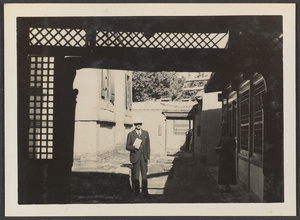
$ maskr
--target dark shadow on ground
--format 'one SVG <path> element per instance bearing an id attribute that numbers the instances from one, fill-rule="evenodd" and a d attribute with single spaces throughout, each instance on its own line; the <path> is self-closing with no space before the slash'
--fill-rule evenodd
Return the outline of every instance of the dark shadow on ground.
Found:
<path id="1" fill-rule="evenodd" d="M 214 181 L 201 166 L 194 161 L 191 153 L 183 152 L 180 151 L 172 155 L 174 158 L 172 167 L 167 171 L 161 170 L 159 169 L 152 173 L 148 174 L 148 181 L 159 177 L 168 176 L 165 185 L 161 186 L 163 190 L 163 194 L 157 195 L 152 194 L 150 199 L 145 200 L 142 196 L 136 197 L 132 193 L 129 179 L 129 175 L 125 174 L 91 172 L 72 172 L 71 191 L 71 203 L 86 203 L 90 204 L 95 203 L 164 203 L 183 203 L 220 202 L 222 201 L 221 194 L 218 194 L 219 190 Z M 119 167 L 124 167 L 131 168 L 131 164 L 123 164 Z M 149 189 L 162 189 L 154 187 L 153 188 L 149 187 Z"/>
<path id="2" fill-rule="evenodd" d="M 131 163 L 129 164 L 122 164 L 121 167 L 126 167 L 131 169 L 132 168 L 132 164 Z"/>
<path id="3" fill-rule="evenodd" d="M 86 172 L 72 172 L 71 190 L 71 203 L 118 203 L 127 202 L 131 195 L 130 186 L 128 175 L 122 174 L 108 173 Z"/>
<path id="4" fill-rule="evenodd" d="M 71 203 L 86 203 L 84 204 L 101 203 L 105 204 L 108 203 L 170 203 L 217 203 L 240 202 L 250 202 L 249 198 L 239 187 L 235 187 L 233 192 L 226 194 L 222 193 L 217 183 L 217 169 L 213 169 L 206 164 L 194 159 L 192 153 L 179 151 L 173 155 L 174 159 L 173 162 L 169 160 L 164 164 L 168 166 L 154 164 L 148 176 L 148 188 L 152 193 L 150 199 L 146 199 L 141 195 L 137 197 L 132 194 L 128 170 L 128 174 L 96 172 L 73 172 L 71 184 Z M 131 168 L 131 164 L 121 164 L 120 167 Z"/>
<path id="5" fill-rule="evenodd" d="M 193 159 L 192 153 L 187 153 L 183 151 L 179 151 L 174 154 L 170 155 L 175 157 L 173 162 L 173 166 L 170 172 L 164 191 L 164 198 L 165 202 L 170 203 L 216 203 L 225 202 L 224 195 L 220 193 L 216 180 L 210 174 L 206 168 L 205 164 Z"/>
<path id="6" fill-rule="evenodd" d="M 86 172 L 72 172 L 71 191 L 71 203 L 76 204 L 94 204 L 98 203 L 108 204 L 112 203 L 116 204 L 125 203 L 148 203 L 152 201 L 155 202 L 159 201 L 161 196 L 152 195 L 150 199 L 146 199 L 141 195 L 137 197 L 133 195 L 130 184 L 129 179 L 129 175 L 124 174 L 108 173 Z"/>
<path id="7" fill-rule="evenodd" d="M 148 178 L 153 178 L 158 177 L 165 176 L 170 174 L 170 172 L 162 172 L 160 173 L 156 173 L 147 175 Z"/>

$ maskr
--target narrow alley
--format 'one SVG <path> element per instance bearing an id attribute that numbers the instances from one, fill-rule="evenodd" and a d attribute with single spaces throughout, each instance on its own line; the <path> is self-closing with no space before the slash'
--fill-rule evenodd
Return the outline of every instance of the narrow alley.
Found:
<path id="1" fill-rule="evenodd" d="M 247 192 L 242 189 L 238 186 L 232 186 L 232 192 L 228 193 L 222 192 L 217 183 L 217 175 L 218 170 L 216 166 L 211 166 L 193 159 L 192 153 L 180 151 L 165 157 L 152 157 L 148 169 L 148 186 L 150 199 L 145 199 L 141 196 L 136 198 L 131 192 L 130 181 L 129 177 L 131 165 L 129 162 L 129 153 L 124 150 L 115 151 L 104 154 L 100 157 L 98 165 L 93 172 L 90 171 L 86 172 L 81 164 L 77 164 L 75 171 L 72 172 L 71 191 L 71 203 L 75 204 L 80 203 L 247 203 L 252 202 Z"/>
<path id="2" fill-rule="evenodd" d="M 287 75 L 283 67 L 283 41 L 287 35 L 283 33 L 284 18 L 280 15 L 228 15 L 169 16 L 107 16 L 100 13 L 94 16 L 48 17 L 19 17 L 15 21 L 17 46 L 15 75 L 17 79 L 17 115 L 10 118 L 17 118 L 17 132 L 13 141 L 17 157 L 17 189 L 16 203 L 21 204 L 162 203 L 249 203 L 253 199 L 255 203 L 285 203 L 287 184 L 284 163 L 286 155 L 284 133 L 286 123 L 284 117 L 283 80 Z M 142 126 L 149 135 L 144 132 L 143 141 L 151 139 L 151 160 L 148 166 L 148 187 L 151 198 L 146 200 L 142 197 L 133 196 L 131 190 L 131 166 L 129 152 L 125 150 L 128 135 L 136 125 Z M 223 185 L 235 184 L 235 179 L 240 185 L 233 187 L 231 193 L 223 193 L 217 184 L 218 170 L 218 155 L 221 159 L 221 170 L 231 170 Z M 144 146 L 140 151 L 147 160 L 150 146 Z M 143 162 L 143 176 L 145 180 L 146 167 Z M 193 153 L 182 152 L 183 148 Z M 142 120 L 134 123 L 139 116 Z M 291 124 L 290 131 L 295 130 Z M 245 192 L 237 186 L 242 186 Z M 221 147 L 224 154 L 222 158 Z"/>

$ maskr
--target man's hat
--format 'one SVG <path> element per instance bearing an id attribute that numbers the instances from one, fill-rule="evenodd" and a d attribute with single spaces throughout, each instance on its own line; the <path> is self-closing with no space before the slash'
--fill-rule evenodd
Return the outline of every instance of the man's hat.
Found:
<path id="1" fill-rule="evenodd" d="M 134 124 L 142 124 L 143 122 L 142 118 L 138 116 L 134 118 L 133 123 Z"/>

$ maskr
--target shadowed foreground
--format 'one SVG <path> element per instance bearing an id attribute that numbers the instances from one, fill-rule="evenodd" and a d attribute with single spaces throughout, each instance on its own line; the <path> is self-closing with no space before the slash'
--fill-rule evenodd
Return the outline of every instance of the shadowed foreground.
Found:
<path id="1" fill-rule="evenodd" d="M 128 170 L 128 174 L 117 173 L 116 170 L 109 170 L 93 172 L 72 172 L 71 197 L 71 203 L 222 203 L 235 202 L 240 203 L 251 202 L 247 193 L 237 186 L 232 186 L 232 193 L 225 193 L 221 191 L 217 183 L 217 167 L 213 166 L 209 166 L 193 159 L 191 153 L 181 152 L 176 153 L 165 158 L 153 159 L 149 166 L 148 179 L 148 188 L 151 198 L 146 200 L 142 196 L 136 197 L 132 194 L 130 184 L 129 176 L 130 164 L 119 163 L 118 166 Z M 113 158 L 110 162 L 117 163 L 119 157 L 124 159 L 124 153 L 116 152 L 105 157 L 106 159 Z M 118 169 L 116 164 L 114 165 L 110 163 L 109 166 Z"/>

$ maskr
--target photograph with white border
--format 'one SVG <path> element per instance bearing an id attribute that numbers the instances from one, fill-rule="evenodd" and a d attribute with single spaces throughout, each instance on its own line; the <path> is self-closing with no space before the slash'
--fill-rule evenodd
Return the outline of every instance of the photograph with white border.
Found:
<path id="1" fill-rule="evenodd" d="M 46 216 L 296 216 L 296 211 L 296 57 L 296 3 L 220 3 L 216 4 L 200 3 L 122 3 L 42 3 L 4 3 L 4 110 L 5 122 L 4 169 L 5 217 Z"/>

